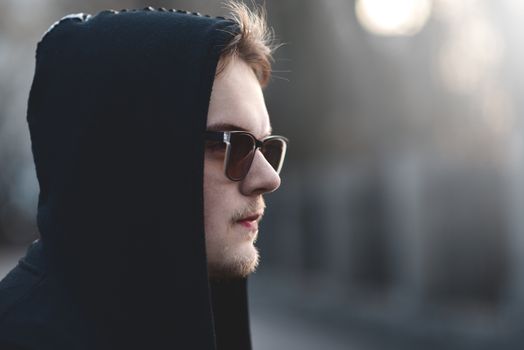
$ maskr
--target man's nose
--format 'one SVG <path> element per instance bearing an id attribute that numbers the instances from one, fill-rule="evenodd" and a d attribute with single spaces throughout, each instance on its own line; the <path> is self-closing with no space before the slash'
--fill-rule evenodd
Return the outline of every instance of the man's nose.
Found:
<path id="1" fill-rule="evenodd" d="M 242 194 L 247 196 L 258 195 L 275 191 L 280 186 L 281 180 L 279 175 L 275 170 L 268 162 L 260 151 L 257 149 L 251 167 L 247 175 L 240 183 L 240 190 Z"/>

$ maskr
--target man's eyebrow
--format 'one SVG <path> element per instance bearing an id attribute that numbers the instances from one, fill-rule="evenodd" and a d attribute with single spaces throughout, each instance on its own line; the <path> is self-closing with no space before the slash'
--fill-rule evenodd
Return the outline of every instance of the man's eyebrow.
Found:
<path id="1" fill-rule="evenodd" d="M 237 125 L 228 123 L 218 123 L 210 125 L 205 129 L 208 131 L 243 131 L 252 133 L 252 131 Z M 271 135 L 272 131 L 271 126 L 270 129 L 268 133 L 263 137 L 270 135 Z"/>

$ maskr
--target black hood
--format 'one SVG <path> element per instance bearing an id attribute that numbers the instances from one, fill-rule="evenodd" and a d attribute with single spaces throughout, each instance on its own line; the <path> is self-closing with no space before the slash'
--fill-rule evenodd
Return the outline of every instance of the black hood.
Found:
<path id="1" fill-rule="evenodd" d="M 210 286 L 208 282 L 203 219 L 203 175 L 204 133 L 210 96 L 220 51 L 239 29 L 233 21 L 184 12 L 146 9 L 135 11 L 105 11 L 95 16 L 79 15 L 66 17 L 45 34 L 37 49 L 35 75 L 29 99 L 28 120 L 40 191 L 37 220 L 45 259 L 70 290 L 102 347 L 117 349 L 250 349 L 245 279 Z"/>

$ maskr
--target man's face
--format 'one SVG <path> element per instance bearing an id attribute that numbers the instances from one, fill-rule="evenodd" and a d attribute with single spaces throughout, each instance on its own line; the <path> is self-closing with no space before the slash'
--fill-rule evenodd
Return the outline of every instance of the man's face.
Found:
<path id="1" fill-rule="evenodd" d="M 243 180 L 235 182 L 227 178 L 224 173 L 225 147 L 206 147 L 204 169 L 204 211 L 207 259 L 210 276 L 214 278 L 245 276 L 254 271 L 258 263 L 259 256 L 254 244 L 258 234 L 258 224 L 263 214 L 265 206 L 262 194 L 278 189 L 280 182 L 280 178 L 258 149 L 249 172 Z M 261 139 L 271 133 L 270 123 L 261 88 L 254 73 L 242 59 L 232 59 L 215 80 L 210 100 L 207 123 L 207 129 L 216 131 L 245 130 L 253 134 L 257 139 Z"/>

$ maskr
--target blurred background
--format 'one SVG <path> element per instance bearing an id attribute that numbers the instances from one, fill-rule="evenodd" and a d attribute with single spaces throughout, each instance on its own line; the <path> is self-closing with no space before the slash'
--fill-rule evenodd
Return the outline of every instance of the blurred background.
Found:
<path id="1" fill-rule="evenodd" d="M 269 21 L 283 45 L 277 52 L 274 77 L 265 94 L 275 132 L 291 139 L 281 190 L 268 196 L 268 208 L 259 241 L 263 264 L 250 281 L 252 328 L 255 349 L 522 349 L 524 342 L 524 116 L 524 58 L 524 1 L 516 0 L 266 0 Z M 142 8 L 146 6 L 184 9 L 214 15 L 226 14 L 219 1 L 57 0 L 1 0 L 0 5 L 0 279 L 11 268 L 37 234 L 35 219 L 38 191 L 25 116 L 27 99 L 33 74 L 35 45 L 51 24 L 68 13 L 96 13 L 102 9 Z"/>

